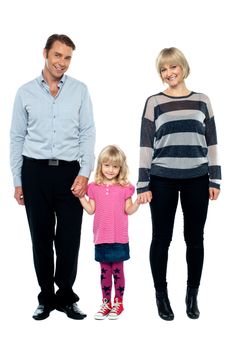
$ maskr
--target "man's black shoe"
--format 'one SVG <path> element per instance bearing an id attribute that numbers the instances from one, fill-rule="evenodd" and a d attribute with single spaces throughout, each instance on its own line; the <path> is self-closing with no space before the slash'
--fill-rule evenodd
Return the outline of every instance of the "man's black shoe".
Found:
<path id="1" fill-rule="evenodd" d="M 45 305 L 41 304 L 39 304 L 32 317 L 34 318 L 32 319 L 39 320 L 43 320 L 49 317 L 50 313 L 53 309 Z"/>
<path id="2" fill-rule="evenodd" d="M 66 313 L 67 317 L 78 320 L 84 319 L 87 315 L 82 312 L 78 307 L 76 303 L 74 303 L 69 305 L 63 306 L 58 306 L 55 308 L 59 311 Z"/>

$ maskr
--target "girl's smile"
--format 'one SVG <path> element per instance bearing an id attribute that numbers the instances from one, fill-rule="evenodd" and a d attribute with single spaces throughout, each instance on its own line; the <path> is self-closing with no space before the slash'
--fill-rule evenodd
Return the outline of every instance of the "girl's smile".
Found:
<path id="1" fill-rule="evenodd" d="M 120 171 L 120 167 L 111 163 L 103 163 L 101 169 L 103 174 L 105 178 L 111 182 L 113 180 L 117 177 Z"/>

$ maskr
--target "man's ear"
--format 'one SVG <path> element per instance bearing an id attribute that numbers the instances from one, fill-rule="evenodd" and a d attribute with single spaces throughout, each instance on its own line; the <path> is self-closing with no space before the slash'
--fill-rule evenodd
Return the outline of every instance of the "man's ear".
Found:
<path id="1" fill-rule="evenodd" d="M 44 48 L 43 51 L 43 55 L 46 60 L 47 57 L 47 49 Z"/>

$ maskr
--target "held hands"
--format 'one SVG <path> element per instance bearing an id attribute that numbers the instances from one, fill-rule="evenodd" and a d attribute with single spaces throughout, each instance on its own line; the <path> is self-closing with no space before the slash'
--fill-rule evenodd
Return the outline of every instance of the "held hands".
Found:
<path id="1" fill-rule="evenodd" d="M 71 190 L 74 196 L 79 198 L 84 197 L 87 191 L 88 178 L 83 176 L 77 176 L 74 181 L 74 182 L 71 187 Z"/>
<path id="2" fill-rule="evenodd" d="M 152 199 L 152 192 L 150 191 L 146 191 L 148 192 L 145 192 L 138 194 L 137 199 L 137 203 L 139 204 L 143 204 L 150 203 Z"/>
<path id="3" fill-rule="evenodd" d="M 24 205 L 24 200 L 22 187 L 20 186 L 16 186 L 18 187 L 15 187 L 14 197 L 18 203 L 20 205 Z"/>

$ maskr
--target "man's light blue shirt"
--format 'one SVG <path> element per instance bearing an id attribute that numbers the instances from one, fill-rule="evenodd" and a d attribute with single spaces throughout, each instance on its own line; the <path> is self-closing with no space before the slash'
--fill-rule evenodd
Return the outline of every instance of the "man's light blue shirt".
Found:
<path id="1" fill-rule="evenodd" d="M 66 75 L 63 76 L 58 85 L 59 89 L 58 93 L 55 97 L 51 95 L 49 88 L 42 75 L 41 76 L 27 83 L 19 88 L 16 95 L 13 110 L 12 122 L 10 134 L 11 136 L 11 167 L 13 175 L 14 186 L 21 186 L 21 171 L 23 159 L 23 155 L 31 158 L 40 159 L 56 159 L 70 161 L 76 160 L 80 162 L 80 171 L 78 175 L 89 177 L 94 165 L 95 128 L 91 100 L 86 85 L 79 81 Z"/>

